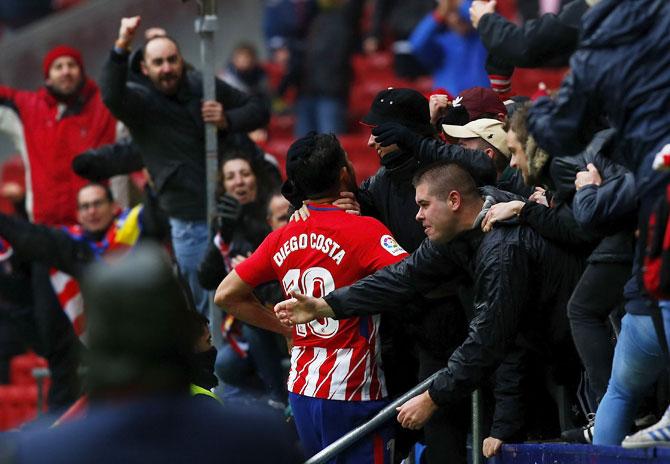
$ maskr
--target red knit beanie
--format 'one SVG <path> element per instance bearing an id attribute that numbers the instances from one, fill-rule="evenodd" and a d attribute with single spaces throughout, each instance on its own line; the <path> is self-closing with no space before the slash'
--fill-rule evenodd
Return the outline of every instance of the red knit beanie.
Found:
<path id="1" fill-rule="evenodd" d="M 53 48 L 48 52 L 43 61 L 43 70 L 45 79 L 48 78 L 50 68 L 54 61 L 59 58 L 65 56 L 71 57 L 76 61 L 80 68 L 83 76 L 84 72 L 84 66 L 80 51 L 67 45 L 60 45 Z"/>

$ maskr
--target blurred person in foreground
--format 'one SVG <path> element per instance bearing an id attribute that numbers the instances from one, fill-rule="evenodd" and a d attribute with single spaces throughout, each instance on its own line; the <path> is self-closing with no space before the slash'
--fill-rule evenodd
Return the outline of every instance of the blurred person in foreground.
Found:
<path id="1" fill-rule="evenodd" d="M 232 463 L 250 463 L 267 462 L 294 463 L 301 462 L 280 418 L 247 408 L 240 410 L 189 397 L 189 372 L 193 369 L 191 333 L 187 299 L 175 277 L 166 254 L 156 247 L 146 245 L 111 266 L 100 265 L 92 268 L 86 279 L 84 294 L 89 307 L 90 337 L 89 370 L 87 376 L 90 394 L 90 409 L 85 417 L 49 430 L 19 434 L 6 441 L 4 453 L 10 463 L 87 463 L 206 462 L 221 458 Z"/>
<path id="2" fill-rule="evenodd" d="M 158 240 L 164 239 L 168 231 L 166 222 L 149 197 L 147 203 L 130 209 L 120 210 L 116 204 L 109 188 L 102 184 L 90 183 L 79 190 L 76 200 L 78 223 L 70 226 L 50 227 L 31 223 L 21 218 L 0 214 L 0 237 L 6 239 L 16 257 L 31 266 L 32 310 L 29 319 L 36 328 L 37 351 L 50 362 L 52 386 L 49 391 L 49 404 L 52 411 L 67 406 L 79 396 L 81 387 L 77 371 L 81 358 L 81 342 L 86 343 L 86 321 L 79 283 L 84 276 L 89 265 L 98 260 L 112 260 L 114 255 L 128 251 L 141 240 L 151 238 Z"/>

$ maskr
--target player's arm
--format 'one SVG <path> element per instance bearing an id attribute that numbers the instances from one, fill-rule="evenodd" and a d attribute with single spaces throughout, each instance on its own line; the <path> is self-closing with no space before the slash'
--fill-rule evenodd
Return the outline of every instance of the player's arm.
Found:
<path id="1" fill-rule="evenodd" d="M 260 302 L 253 294 L 253 288 L 245 283 L 240 277 L 234 269 L 226 276 L 217 289 L 214 300 L 217 305 L 240 320 L 251 325 L 278 333 L 287 337 L 291 337 L 291 331 L 281 324 L 272 311 L 265 307 Z"/>

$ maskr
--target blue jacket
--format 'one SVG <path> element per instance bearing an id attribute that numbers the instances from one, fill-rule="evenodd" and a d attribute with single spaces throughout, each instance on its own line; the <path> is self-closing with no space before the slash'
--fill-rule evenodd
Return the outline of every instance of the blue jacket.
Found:
<path id="1" fill-rule="evenodd" d="M 268 410 L 232 405 L 219 405 L 197 400 L 184 395 L 157 395 L 152 398 L 142 398 L 111 404 L 93 404 L 85 417 L 51 429 L 3 435 L 0 439 L 0 453 L 10 461 L 19 464 L 47 463 L 56 464 L 82 464 L 94 462 L 98 464 L 138 464 L 159 463 L 163 464 L 223 462 L 234 464 L 247 464 L 266 463 L 289 464 L 304 462 L 290 430 L 281 416 Z"/>
<path id="2" fill-rule="evenodd" d="M 574 155 L 584 149 L 604 116 L 617 131 L 618 148 L 627 167 L 635 173 L 638 186 L 653 188 L 648 182 L 650 176 L 654 176 L 654 181 L 663 181 L 662 176 L 654 175 L 650 167 L 653 156 L 670 138 L 670 33 L 670 3 L 666 0 L 603 0 L 585 14 L 582 24 L 582 35 L 578 49 L 570 60 L 571 74 L 564 80 L 555 100 L 546 98 L 539 99 L 529 113 L 528 128 L 540 146 L 554 156 Z"/>
<path id="3" fill-rule="evenodd" d="M 464 90 L 476 86 L 489 87 L 490 83 L 485 68 L 485 64 L 487 52 L 482 44 L 476 31 L 472 30 L 463 36 L 446 28 L 444 24 L 437 21 L 431 12 L 416 27 L 409 38 L 413 54 L 433 75 L 433 84 L 435 88 L 444 88 L 452 94 L 457 95 Z M 470 2 L 462 3 L 468 8 Z"/>

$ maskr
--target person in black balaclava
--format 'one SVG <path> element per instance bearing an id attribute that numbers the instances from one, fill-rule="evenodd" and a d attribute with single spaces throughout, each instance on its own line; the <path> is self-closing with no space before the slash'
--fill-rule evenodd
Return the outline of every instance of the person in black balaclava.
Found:
<path id="1" fill-rule="evenodd" d="M 382 315 L 381 330 L 383 363 L 390 395 L 397 395 L 405 392 L 418 383 L 419 379 L 427 377 L 443 365 L 455 346 L 465 337 L 466 317 L 452 288 L 436 299 L 422 298 L 409 308 L 404 316 Z M 362 214 L 374 217 L 387 226 L 400 245 L 411 254 L 425 238 L 422 226 L 414 219 L 417 209 L 412 178 L 422 163 L 412 151 L 404 150 L 395 145 L 384 147 L 370 134 L 368 146 L 375 149 L 380 158 L 381 167 L 376 174 L 362 182 L 356 194 Z M 430 120 L 428 100 L 420 93 L 412 89 L 402 88 L 390 88 L 380 92 L 375 98 L 368 113 L 362 120 L 362 124 L 374 128 L 391 123 L 400 125 L 422 138 L 437 136 Z M 459 410 L 451 410 L 451 418 L 437 417 L 426 426 L 425 435 L 432 461 L 439 462 L 441 458 L 450 455 L 458 462 L 465 461 L 465 432 L 459 433 L 467 429 L 467 405 Z M 402 435 L 397 435 L 402 449 Z"/>

